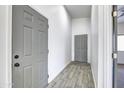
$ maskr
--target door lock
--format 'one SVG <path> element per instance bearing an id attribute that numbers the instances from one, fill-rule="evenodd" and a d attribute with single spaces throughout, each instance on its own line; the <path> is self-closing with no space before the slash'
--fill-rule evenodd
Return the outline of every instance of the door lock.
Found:
<path id="1" fill-rule="evenodd" d="M 19 63 L 15 63 L 14 66 L 15 67 L 19 67 L 21 65 Z"/>

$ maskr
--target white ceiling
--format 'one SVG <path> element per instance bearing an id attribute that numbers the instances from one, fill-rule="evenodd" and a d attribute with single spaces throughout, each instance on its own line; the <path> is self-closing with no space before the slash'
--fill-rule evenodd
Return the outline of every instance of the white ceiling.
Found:
<path id="1" fill-rule="evenodd" d="M 73 19 L 74 18 L 89 18 L 91 15 L 91 6 L 89 5 L 65 5 L 65 7 Z"/>

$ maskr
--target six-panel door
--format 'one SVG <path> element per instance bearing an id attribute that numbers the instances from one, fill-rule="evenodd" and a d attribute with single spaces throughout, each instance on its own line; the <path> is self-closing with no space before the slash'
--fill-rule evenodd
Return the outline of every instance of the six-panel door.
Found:
<path id="1" fill-rule="evenodd" d="M 48 21 L 45 17 L 41 15 L 37 12 L 28 6 L 23 6 L 17 5 L 12 7 L 12 27 L 13 35 L 12 33 L 13 41 L 13 78 L 12 76 L 13 82 L 13 87 L 23 88 L 36 87 L 46 87 L 48 83 Z"/>

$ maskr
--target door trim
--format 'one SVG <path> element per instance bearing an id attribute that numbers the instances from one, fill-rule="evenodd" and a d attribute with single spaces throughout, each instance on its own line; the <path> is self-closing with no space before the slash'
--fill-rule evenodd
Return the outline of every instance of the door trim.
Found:
<path id="1" fill-rule="evenodd" d="M 112 86 L 112 14 L 111 16 L 112 12 L 112 5 L 101 5 L 99 6 L 98 7 L 98 20 L 99 26 L 98 24 L 99 38 L 98 36 L 99 40 L 99 47 L 98 52 L 99 50 L 98 54 L 99 52 L 98 65 L 98 78 L 97 87 L 104 88 L 111 88 Z"/>

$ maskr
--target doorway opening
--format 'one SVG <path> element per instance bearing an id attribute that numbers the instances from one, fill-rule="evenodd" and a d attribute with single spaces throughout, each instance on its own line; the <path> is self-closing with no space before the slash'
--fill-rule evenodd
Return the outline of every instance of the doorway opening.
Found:
<path id="1" fill-rule="evenodd" d="M 117 55 L 116 57 L 116 54 L 113 60 L 113 72 L 114 70 L 113 77 L 113 87 L 118 88 L 124 88 L 124 5 L 116 5 L 118 6 L 113 6 L 114 11 L 116 11 L 117 15 L 115 15 L 113 19 L 114 19 L 113 22 L 113 26 L 114 30 L 113 28 L 114 35 L 113 33 L 114 38 L 113 38 L 114 40 L 113 45 L 114 43 L 113 48 L 113 52 L 118 54 Z"/>
<path id="2" fill-rule="evenodd" d="M 88 39 L 87 41 L 88 37 L 88 35 L 76 35 L 74 36 L 75 40 L 74 42 L 75 46 L 74 44 L 75 48 L 75 61 L 82 62 L 83 62 L 87 63 L 88 59 L 87 61 L 87 53 L 88 55 L 87 50 L 87 45 L 88 47 L 87 43 Z"/>
<path id="3" fill-rule="evenodd" d="M 79 5 L 65 6 L 20 6 L 16 5 L 12 7 L 12 30 L 13 28 L 12 35 L 13 33 L 12 39 L 13 43 L 12 46 L 13 48 L 12 53 L 13 57 L 12 58 L 13 62 L 12 69 L 12 80 L 13 84 L 12 87 L 22 88 L 43 87 L 68 87 L 76 87 L 74 88 L 81 87 L 79 88 L 88 87 L 95 87 L 94 82 L 90 61 L 90 57 L 91 53 L 90 49 L 91 45 L 90 39 L 91 31 L 91 16 L 92 6 L 90 5 L 86 6 L 82 5 L 78 6 Z M 82 14 L 79 10 L 78 15 L 72 14 L 76 11 L 80 9 L 80 8 L 84 9 Z M 48 19 L 49 21 L 49 33 L 49 37 L 48 34 Z M 72 50 L 75 54 L 76 55 L 72 57 Z M 48 55 L 48 43 L 49 45 L 49 58 Z M 71 11 L 74 7 L 75 11 Z M 54 9 L 58 11 L 54 11 L 51 9 Z M 76 48 L 72 49 L 71 48 L 75 46 L 75 47 Z M 46 11 L 44 13 L 42 9 Z M 44 16 L 46 17 L 42 16 L 42 12 Z M 73 17 L 71 19 L 71 16 L 75 16 Z M 95 40 L 95 37 L 92 39 Z M 87 11 L 85 9 L 86 7 Z M 64 17 L 62 16 L 65 15 Z M 95 49 L 95 44 L 94 47 Z"/>

